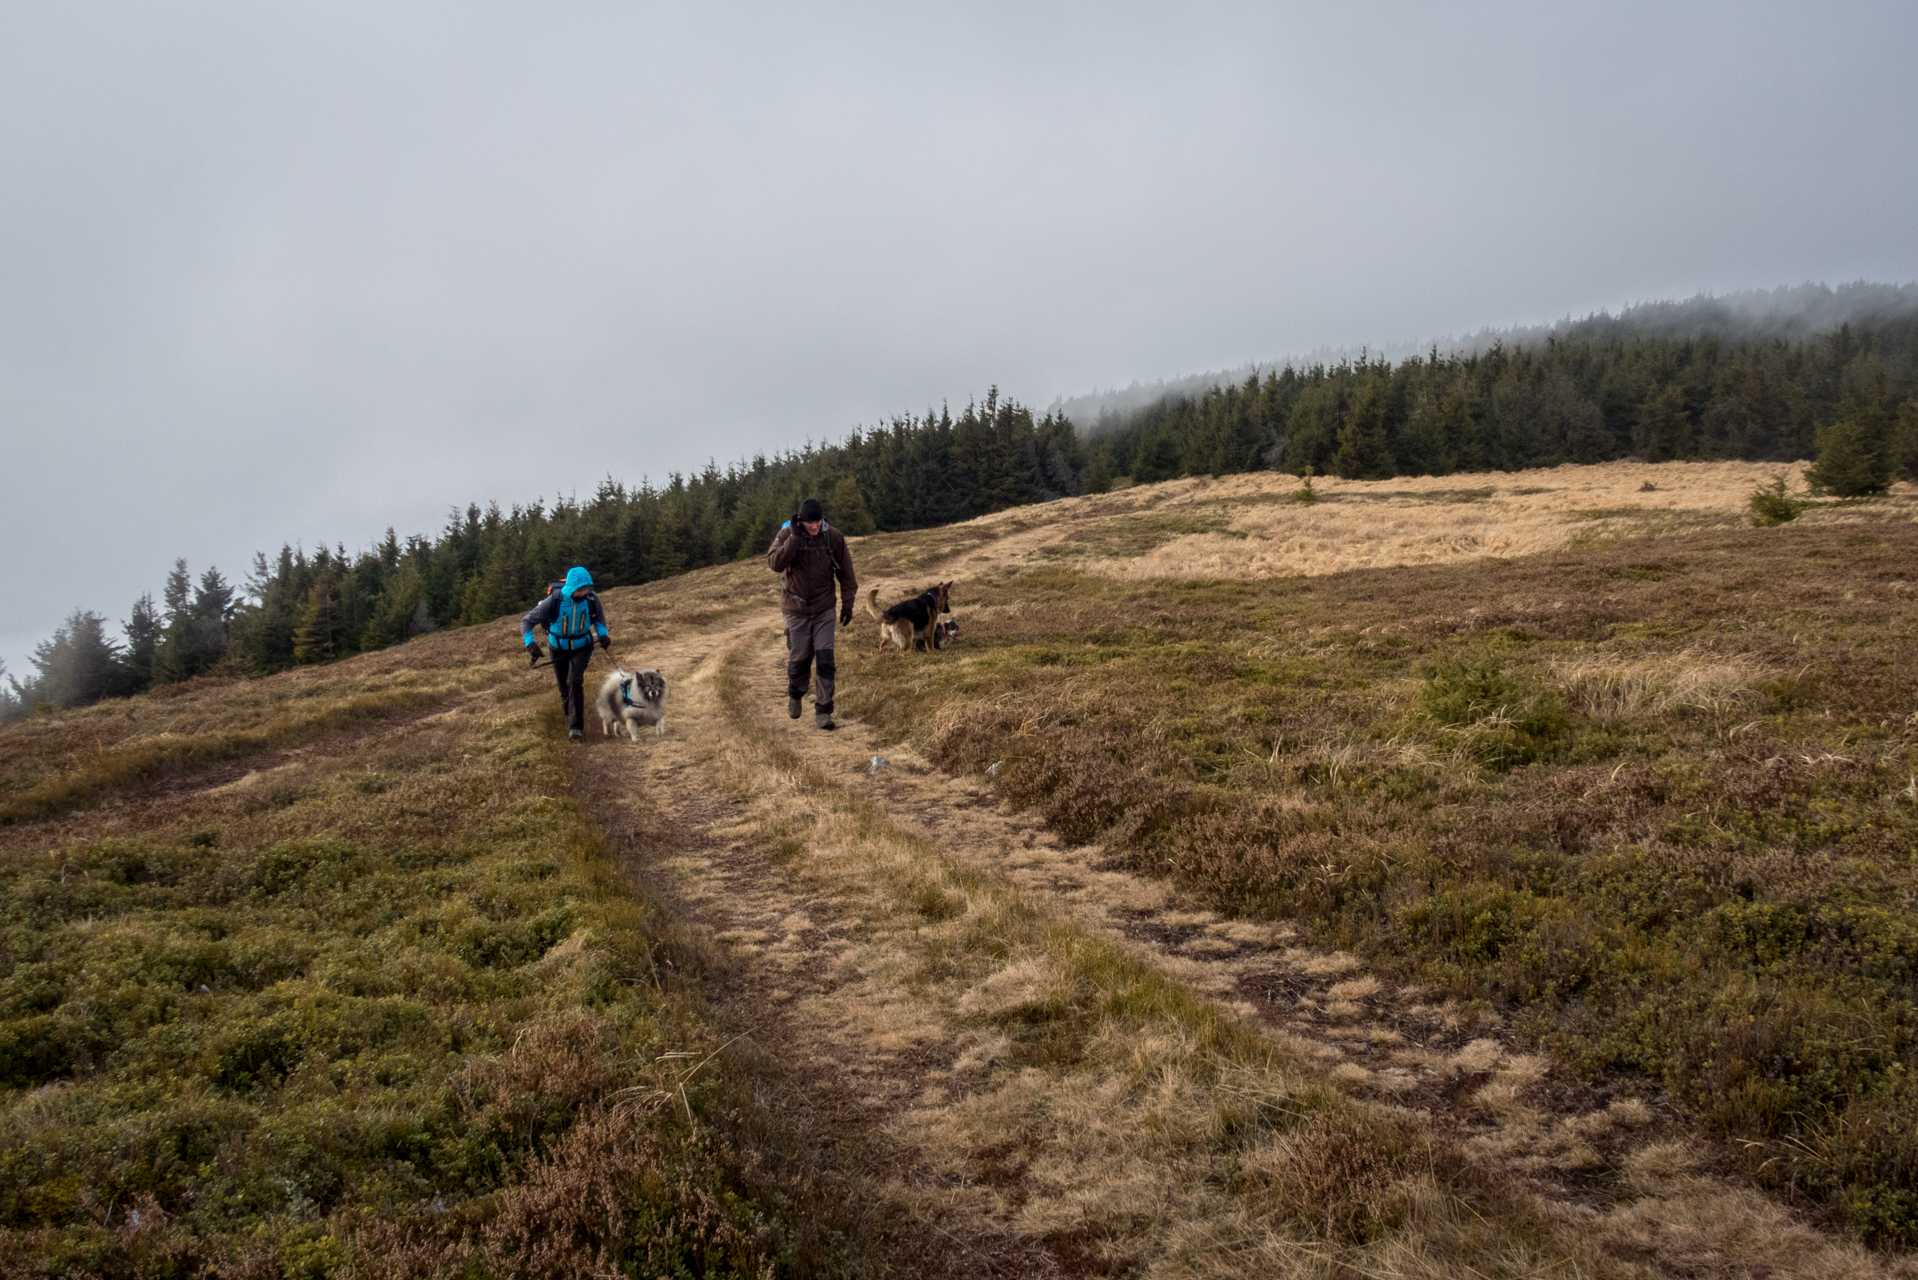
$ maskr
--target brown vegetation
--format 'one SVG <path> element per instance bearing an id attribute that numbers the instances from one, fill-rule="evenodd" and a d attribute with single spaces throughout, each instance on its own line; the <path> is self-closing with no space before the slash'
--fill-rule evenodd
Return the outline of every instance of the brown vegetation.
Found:
<path id="1" fill-rule="evenodd" d="M 1630 539 L 1557 536 L 1558 551 L 1524 557 L 1226 582 L 1149 576 L 1129 546 L 1113 550 L 1124 570 L 1068 557 L 960 578 L 967 644 L 937 662 L 885 663 L 851 655 L 845 706 L 913 737 L 944 768 L 975 775 L 998 760 L 997 789 L 1073 842 L 1090 842 L 1230 913 L 1293 921 L 1315 945 L 1355 951 L 1382 972 L 1482 1006 L 1591 1080 L 1650 1078 L 1752 1178 L 1887 1245 L 1918 1242 L 1918 1106 L 1906 1085 L 1918 1063 L 1913 847 L 1918 845 L 1918 666 L 1913 631 L 1918 529 L 1905 502 L 1813 514 L 1788 527 L 1752 531 L 1735 518 L 1750 481 L 1727 474 L 1716 489 L 1726 518 Z M 1217 566 L 1178 551 L 1199 534 L 1183 533 L 1151 554 L 1198 574 Z M 1615 1186 L 1620 1173 L 1600 1167 L 1580 1176 L 1596 1187 Z M 1250 479 L 1189 488 L 1193 501 Z M 1659 495 L 1687 486 L 1658 468 Z"/>
<path id="2" fill-rule="evenodd" d="M 696 986 L 665 982 L 652 959 L 657 912 L 633 894 L 571 797 L 556 720 L 544 682 L 513 681 L 510 662 L 485 653 L 506 633 L 491 627 L 466 638 L 435 638 L 334 668 L 248 683 L 204 681 L 152 698 L 12 727 L 2 737 L 14 796 L 61 794 L 61 803 L 18 807 L 0 842 L 0 1266 L 5 1275 L 598 1275 L 635 1266 L 648 1274 L 758 1275 L 773 1265 L 818 1265 L 831 1220 L 755 1136 L 750 1087 L 705 1028 Z M 168 783 L 153 788 L 123 765 L 132 758 L 164 760 Z"/>
<path id="3" fill-rule="evenodd" d="M 676 730 L 640 749 L 561 742 L 547 672 L 526 673 L 505 624 L 428 637 L 363 659 L 252 683 L 217 682 L 0 730 L 0 1069 L 0 1274 L 477 1275 L 720 1274 L 1846 1276 L 1905 1274 L 1912 1217 L 1918 718 L 1910 499 L 1815 511 L 1773 530 L 1742 523 L 1749 474 L 1623 465 L 1419 484 L 1318 481 L 1321 503 L 1293 505 L 1289 478 L 1176 481 L 854 544 L 862 581 L 902 586 L 951 577 L 965 639 L 945 654 L 879 654 L 842 642 L 839 734 L 785 720 L 771 576 L 744 564 L 608 594 L 619 657 L 673 678 Z M 1494 505 L 1524 533 L 1519 548 L 1459 521 Z"/>

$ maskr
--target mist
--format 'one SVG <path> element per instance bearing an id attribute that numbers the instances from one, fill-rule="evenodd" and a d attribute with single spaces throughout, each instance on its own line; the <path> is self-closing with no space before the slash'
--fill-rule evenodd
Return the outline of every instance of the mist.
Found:
<path id="1" fill-rule="evenodd" d="M 1722 296 L 1700 294 L 1689 299 L 1651 301 L 1546 324 L 1481 329 L 1474 334 L 1338 348 L 1322 346 L 1303 353 L 1253 362 L 1241 366 L 1057 398 L 1049 407 L 1068 416 L 1085 432 L 1170 397 L 1196 397 L 1213 388 L 1244 383 L 1245 379 L 1290 367 L 1298 369 L 1366 360 L 1396 362 L 1415 357 L 1479 354 L 1499 344 L 1509 348 L 1538 346 L 1554 338 L 1707 338 L 1729 343 L 1793 342 L 1834 332 L 1844 325 L 1863 326 L 1918 315 L 1918 282 L 1901 285 L 1856 281 L 1833 287 L 1820 283 L 1741 291 Z"/>
<path id="2" fill-rule="evenodd" d="M 557 6 L 190 3 L 148 6 L 0 6 L 0 587 L 14 606 L 0 628 L 0 659 L 22 674 L 30 648 L 77 606 L 120 620 L 178 556 L 240 578 L 254 551 L 436 530 L 453 504 L 530 501 L 781 449 L 998 388 L 1029 403 L 1308 352 L 1536 324 L 1644 301 L 1816 281 L 1917 279 L 1918 93 L 1905 65 L 1918 24 L 1910 5 L 1614 6 L 1583 12 L 1504 7 L 1030 6 L 649 9 L 597 4 Z"/>

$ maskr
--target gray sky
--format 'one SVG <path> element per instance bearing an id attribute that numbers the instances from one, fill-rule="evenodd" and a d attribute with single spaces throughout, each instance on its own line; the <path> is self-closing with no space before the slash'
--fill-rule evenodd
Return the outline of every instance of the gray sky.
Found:
<path id="1" fill-rule="evenodd" d="M 254 550 L 436 530 L 450 503 L 521 501 L 779 448 L 998 386 L 1027 402 L 1330 346 L 1415 339 L 1665 297 L 1813 280 L 1918 279 L 1918 6 L 1887 4 L 1301 5 L 638 6 L 630 4 L 0 3 L 0 600 L 0 654 L 11 668 L 76 605 L 119 619 L 179 554 L 239 577 Z"/>

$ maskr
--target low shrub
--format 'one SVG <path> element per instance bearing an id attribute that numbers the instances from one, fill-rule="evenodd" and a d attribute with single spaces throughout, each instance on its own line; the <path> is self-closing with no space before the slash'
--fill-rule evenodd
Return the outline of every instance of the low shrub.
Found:
<path id="1" fill-rule="evenodd" d="M 1786 476 L 1780 472 L 1770 482 L 1755 489 L 1749 498 L 1750 522 L 1754 527 L 1773 527 L 1796 519 L 1802 510 L 1803 504 L 1793 501 L 1787 494 Z"/>

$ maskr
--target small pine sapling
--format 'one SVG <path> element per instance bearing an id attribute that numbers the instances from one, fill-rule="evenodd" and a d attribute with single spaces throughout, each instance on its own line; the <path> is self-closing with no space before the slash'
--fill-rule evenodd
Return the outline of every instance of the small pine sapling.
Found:
<path id="1" fill-rule="evenodd" d="M 1313 467 L 1309 463 L 1302 470 L 1302 483 L 1291 495 L 1294 502 L 1310 505 L 1320 501 L 1321 497 L 1314 488 L 1312 484 Z"/>
<path id="2" fill-rule="evenodd" d="M 1750 523 L 1755 527 L 1772 527 L 1796 519 L 1803 507 L 1786 495 L 1786 475 L 1779 473 L 1768 483 L 1760 485 L 1749 497 Z"/>

